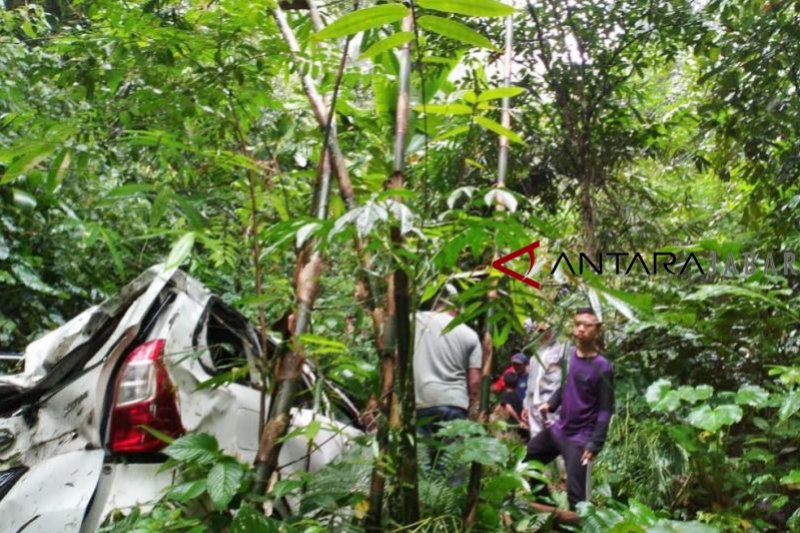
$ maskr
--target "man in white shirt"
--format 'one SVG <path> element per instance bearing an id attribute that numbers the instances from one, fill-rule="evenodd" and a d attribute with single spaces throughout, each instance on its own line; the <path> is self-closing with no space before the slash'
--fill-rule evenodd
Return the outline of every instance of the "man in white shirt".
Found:
<path id="1" fill-rule="evenodd" d="M 540 334 L 540 347 L 536 355 L 530 358 L 528 373 L 528 385 L 523 406 L 523 419 L 527 417 L 531 439 L 545 428 L 544 416 L 551 420 L 559 417 L 556 413 L 541 414 L 537 408 L 547 402 L 552 394 L 561 386 L 562 378 L 562 361 L 566 353 L 567 344 L 556 342 L 555 333 L 551 325 L 541 322 L 534 330 Z"/>

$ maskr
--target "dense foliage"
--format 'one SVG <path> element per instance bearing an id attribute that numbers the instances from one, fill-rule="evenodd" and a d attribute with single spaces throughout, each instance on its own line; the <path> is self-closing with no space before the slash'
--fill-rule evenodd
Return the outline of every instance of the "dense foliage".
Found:
<path id="1" fill-rule="evenodd" d="M 378 362 L 369 310 L 356 293 L 358 275 L 371 278 L 379 302 L 386 301 L 386 278 L 398 265 L 409 274 L 412 309 L 424 304 L 447 280 L 459 285 L 460 320 L 491 333 L 499 370 L 513 350 L 531 346 L 522 324 L 526 316 L 563 324 L 574 306 L 590 304 L 603 314 L 605 347 L 618 372 L 616 417 L 594 474 L 594 502 L 580 510 L 586 531 L 696 530 L 800 530 L 800 261 L 783 263 L 788 254 L 800 257 L 800 2 L 787 0 L 519 2 L 516 11 L 491 0 L 418 0 L 411 9 L 395 3 L 326 3 L 317 28 L 305 4 L 284 12 L 272 0 L 195 2 L 94 0 L 26 3 L 7 0 L 0 26 L 0 349 L 21 351 L 28 342 L 106 297 L 149 265 L 163 261 L 179 264 L 256 322 L 272 324 L 296 307 L 293 275 L 300 246 L 311 242 L 327 258 L 310 330 L 324 349 L 307 348 L 322 372 L 364 402 L 379 391 Z M 372 436 L 364 436 L 363 450 L 313 477 L 281 481 L 264 497 L 253 495 L 253 468 L 224 456 L 210 436 L 192 435 L 172 443 L 167 453 L 184 478 L 150 514 L 135 513 L 108 528 L 253 530 L 358 528 L 367 512 Z M 460 464 L 479 461 L 484 467 L 477 528 L 549 531 L 553 521 L 526 509 L 527 486 L 541 471 L 524 463 L 520 444 L 500 437 L 501 428 L 468 422 L 449 427 L 448 469 L 420 473 L 421 522 L 385 525 L 410 531 L 461 528 L 466 488 L 452 481 Z M 325 128 L 307 99 L 309 83 L 330 103 L 338 81 L 335 136 L 356 194 L 331 197 L 327 219 L 313 217 Z M 407 42 L 412 46 L 413 65 L 405 189 L 386 189 L 393 162 L 400 67 L 396 50 Z M 542 290 L 501 278 L 489 266 L 493 257 L 539 240 L 534 276 Z M 578 253 L 628 252 L 619 275 L 607 256 L 603 275 L 578 271 Z M 653 252 L 674 253 L 677 271 L 693 252 L 701 264 L 682 275 L 652 274 Z M 511 12 L 515 30 L 511 87 L 502 82 L 502 31 Z M 300 498 L 304 514 L 278 519 L 261 511 L 288 494 Z M 495 187 L 500 135 L 511 140 L 508 188 Z M 501 99 L 511 98 L 511 130 L 500 124 Z M 278 24 L 282 12 L 299 47 L 294 51 Z M 400 20 L 411 13 L 416 21 L 413 32 L 400 32 Z M 576 272 L 555 263 L 562 251 L 571 259 Z M 346 65 L 340 81 L 336 75 L 347 35 Z M 636 251 L 645 261 L 624 272 Z M 390 237 L 392 227 L 400 228 L 405 245 Z M 753 253 L 756 268 L 747 270 L 744 253 Z M 399 487 L 388 484 L 389 507 Z"/>

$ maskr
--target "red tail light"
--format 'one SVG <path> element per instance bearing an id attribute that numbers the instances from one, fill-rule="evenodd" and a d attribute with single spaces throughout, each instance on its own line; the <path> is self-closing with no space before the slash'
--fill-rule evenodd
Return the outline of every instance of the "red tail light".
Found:
<path id="1" fill-rule="evenodd" d="M 138 453 L 157 452 L 165 447 L 166 443 L 149 433 L 143 426 L 147 426 L 173 437 L 177 437 L 184 433 L 180 418 L 175 389 L 168 375 L 161 355 L 166 341 L 158 339 L 143 344 L 134 349 L 126 358 L 117 378 L 110 425 L 110 447 L 113 452 Z"/>

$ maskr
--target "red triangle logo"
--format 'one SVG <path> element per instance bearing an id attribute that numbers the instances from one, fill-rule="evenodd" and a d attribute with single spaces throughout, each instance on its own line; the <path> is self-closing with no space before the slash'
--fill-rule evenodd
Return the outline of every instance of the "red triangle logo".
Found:
<path id="1" fill-rule="evenodd" d="M 511 277 L 529 285 L 540 290 L 540 283 L 527 277 L 530 273 L 535 263 L 535 249 L 540 245 L 538 240 L 509 254 L 497 259 L 492 263 L 492 267 Z M 506 267 L 505 263 L 513 260 L 526 253 L 529 255 L 529 266 L 525 275 L 520 274 Z"/>

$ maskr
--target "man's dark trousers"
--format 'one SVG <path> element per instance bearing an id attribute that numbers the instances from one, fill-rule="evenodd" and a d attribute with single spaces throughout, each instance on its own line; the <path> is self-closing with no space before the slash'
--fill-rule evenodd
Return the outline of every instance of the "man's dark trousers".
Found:
<path id="1" fill-rule="evenodd" d="M 438 461 L 440 449 L 450 441 L 446 440 L 442 441 L 435 437 L 436 432 L 441 428 L 441 423 L 454 420 L 467 419 L 467 410 L 459 407 L 449 406 L 438 406 L 419 409 L 416 412 L 417 421 L 419 425 L 419 432 L 423 438 L 431 439 L 434 441 L 434 445 L 429 451 L 431 467 L 439 468 Z"/>
<path id="2" fill-rule="evenodd" d="M 587 467 L 581 464 L 581 457 L 586 447 L 553 435 L 550 428 L 546 428 L 529 441 L 527 449 L 526 461 L 534 460 L 546 464 L 550 463 L 559 455 L 563 456 L 567 473 L 567 492 L 570 508 L 574 510 L 577 503 L 586 499 L 586 489 Z M 546 493 L 546 487 L 541 491 Z"/>

